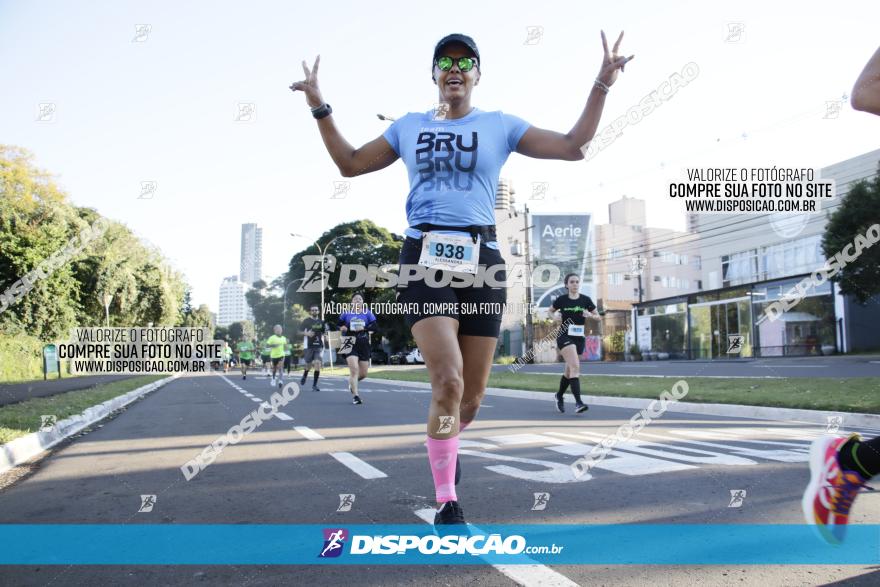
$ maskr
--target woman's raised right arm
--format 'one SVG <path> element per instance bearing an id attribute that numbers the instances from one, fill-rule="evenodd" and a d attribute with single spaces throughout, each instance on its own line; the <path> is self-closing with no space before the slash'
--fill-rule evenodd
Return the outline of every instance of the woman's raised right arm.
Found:
<path id="1" fill-rule="evenodd" d="M 383 169 L 397 160 L 398 156 L 386 139 L 380 136 L 358 148 L 354 148 L 342 135 L 336 126 L 332 114 L 317 120 L 319 130 L 326 148 L 343 177 L 352 177 Z M 302 64 L 306 79 L 294 83 L 289 87 L 293 91 L 303 91 L 309 106 L 315 108 L 325 103 L 319 89 L 317 77 L 320 59 L 319 55 L 310 71 L 304 60 Z"/>

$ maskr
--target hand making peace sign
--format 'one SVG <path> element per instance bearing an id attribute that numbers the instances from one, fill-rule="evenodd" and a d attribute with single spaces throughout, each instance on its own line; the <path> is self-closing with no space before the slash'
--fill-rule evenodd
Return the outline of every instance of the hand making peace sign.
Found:
<path id="1" fill-rule="evenodd" d="M 317 76 L 320 60 L 320 55 L 318 55 L 311 70 L 311 72 L 308 67 L 304 59 L 302 65 L 305 75 L 305 79 L 301 81 L 293 83 L 289 88 L 293 91 L 304 91 L 308 105 L 313 108 L 320 106 L 324 103 L 318 84 Z"/>
<path id="2" fill-rule="evenodd" d="M 601 31 L 601 35 L 604 53 L 603 61 L 597 80 L 610 87 L 616 81 L 618 74 L 618 70 L 623 71 L 626 64 L 634 58 L 634 54 L 628 57 L 620 56 L 617 53 L 624 34 L 625 33 L 621 32 L 610 54 L 608 49 L 607 40 L 604 31 Z"/>

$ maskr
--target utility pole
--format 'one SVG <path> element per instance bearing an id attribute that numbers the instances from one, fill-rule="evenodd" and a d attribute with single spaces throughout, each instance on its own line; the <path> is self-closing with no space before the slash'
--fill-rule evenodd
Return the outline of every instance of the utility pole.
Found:
<path id="1" fill-rule="evenodd" d="M 637 279 L 638 293 L 638 303 L 641 304 L 643 300 L 642 274 L 644 266 L 643 267 L 641 254 L 639 253 L 635 260 L 635 267 Z M 638 310 L 634 312 L 633 326 L 634 344 L 639 348 Z"/>
<path id="2" fill-rule="evenodd" d="M 534 329 L 532 313 L 532 274 L 531 251 L 529 235 L 531 226 L 529 226 L 529 210 L 527 204 L 524 204 L 524 214 L 525 252 L 527 269 L 526 276 L 526 300 L 528 307 L 526 318 L 526 347 L 527 351 L 526 356 L 529 357 L 529 363 L 534 362 L 533 344 L 534 340 Z"/>

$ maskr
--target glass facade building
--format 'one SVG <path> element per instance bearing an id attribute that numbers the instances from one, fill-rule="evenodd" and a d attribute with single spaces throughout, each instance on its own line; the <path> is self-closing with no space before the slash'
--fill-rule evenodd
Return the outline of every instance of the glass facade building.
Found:
<path id="1" fill-rule="evenodd" d="M 768 312 L 767 308 L 779 300 L 807 275 L 730 287 L 644 303 L 635 305 L 637 344 L 648 359 L 704 359 L 824 355 L 837 352 L 838 322 L 832 285 L 828 282 L 807 290 L 806 296 L 786 312 Z"/>

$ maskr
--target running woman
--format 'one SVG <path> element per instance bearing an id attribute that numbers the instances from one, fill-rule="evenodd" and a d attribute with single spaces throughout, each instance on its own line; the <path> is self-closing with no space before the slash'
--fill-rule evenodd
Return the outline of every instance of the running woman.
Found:
<path id="1" fill-rule="evenodd" d="M 844 540 L 851 507 L 859 492 L 871 478 L 880 475 L 880 436 L 864 442 L 858 434 L 852 434 L 847 438 L 826 435 L 814 441 L 810 450 L 810 465 L 811 479 L 802 498 L 802 509 L 808 524 L 814 525 L 823 539 L 832 544 L 839 544 Z M 851 104 L 854 109 L 871 113 L 880 116 L 880 48 L 871 58 L 858 78 L 852 91 Z"/>
<path id="2" fill-rule="evenodd" d="M 272 369 L 270 385 L 275 386 L 282 387 L 283 381 L 283 374 L 284 350 L 285 346 L 288 342 L 288 339 L 282 335 L 282 329 L 281 325 L 275 325 L 273 330 L 274 334 L 267 339 L 266 343 L 270 350 L 271 369 Z"/>
<path id="3" fill-rule="evenodd" d="M 227 373 L 230 366 L 232 362 L 233 356 L 233 351 L 231 347 L 228 342 L 224 342 L 224 373 Z"/>
<path id="4" fill-rule="evenodd" d="M 318 383 L 323 359 L 324 335 L 327 331 L 326 323 L 319 318 L 320 308 L 313 304 L 310 308 L 310 316 L 303 321 L 300 327 L 305 338 L 304 343 L 304 372 L 301 379 L 300 386 L 304 386 L 308 377 L 310 367 L 314 370 L 312 391 L 319 392 Z"/>
<path id="5" fill-rule="evenodd" d="M 241 341 L 237 344 L 237 349 L 240 367 L 242 375 L 242 379 L 246 381 L 247 370 L 254 358 L 255 346 L 256 341 L 249 341 L 245 339 Z"/>
<path id="6" fill-rule="evenodd" d="M 284 354 L 283 369 L 289 377 L 292 360 L 293 348 L 292 343 L 288 342 L 284 344 Z"/>
<path id="7" fill-rule="evenodd" d="M 400 158 L 404 161 L 411 186 L 405 205 L 409 225 L 400 258 L 401 265 L 413 270 L 421 259 L 423 266 L 458 264 L 456 268 L 470 274 L 488 266 L 496 269 L 492 283 L 460 287 L 428 285 L 426 278 L 410 278 L 405 289 L 399 289 L 398 300 L 416 311 L 405 316 L 431 377 L 432 395 L 427 421 L 427 449 L 438 507 L 435 524 L 464 524 L 464 517 L 455 492 L 459 432 L 474 420 L 483 395 L 494 356 L 506 294 L 506 270 L 495 238 L 494 211 L 500 169 L 512 151 L 535 158 L 575 161 L 584 159 L 584 149 L 595 136 L 609 89 L 631 57 L 617 56 L 623 33 L 610 51 L 602 32 L 603 59 L 582 111 L 567 134 L 534 127 L 519 118 L 499 111 L 485 112 L 471 106 L 471 94 L 480 81 L 482 64 L 476 42 L 466 35 L 455 34 L 442 38 L 434 48 L 431 65 L 439 106 L 431 111 L 408 114 L 398 119 L 379 137 L 356 149 L 342 136 L 318 86 L 319 56 L 311 69 L 303 62 L 305 79 L 290 86 L 293 91 L 303 91 L 327 150 L 343 176 L 351 177 L 384 169 Z M 455 303 L 484 303 L 488 313 L 460 312 Z M 449 272 L 432 269 L 428 276 L 445 278 Z"/>
<path id="8" fill-rule="evenodd" d="M 338 323 L 340 331 L 343 337 L 343 346 L 339 352 L 347 355 L 346 361 L 350 371 L 349 380 L 349 388 L 352 395 L 352 403 L 357 406 L 363 403 L 358 393 L 358 383 L 367 377 L 370 357 L 370 332 L 376 332 L 378 325 L 376 317 L 370 310 L 364 307 L 364 299 L 361 293 L 356 293 L 351 297 L 352 312 L 346 312 L 341 315 Z"/>
<path id="9" fill-rule="evenodd" d="M 580 413 L 588 410 L 588 406 L 583 403 L 580 394 L 580 358 L 585 348 L 585 323 L 587 317 L 598 316 L 595 305 L 590 297 L 579 293 L 580 278 L 575 274 L 571 273 L 565 276 L 564 283 L 568 291 L 566 295 L 560 296 L 553 301 L 550 307 L 551 314 L 559 313 L 561 318 L 561 329 L 557 339 L 557 348 L 565 363 L 564 372 L 560 379 L 559 390 L 555 395 L 557 410 L 564 414 L 564 392 L 570 385 L 575 401 L 575 412 Z"/>

